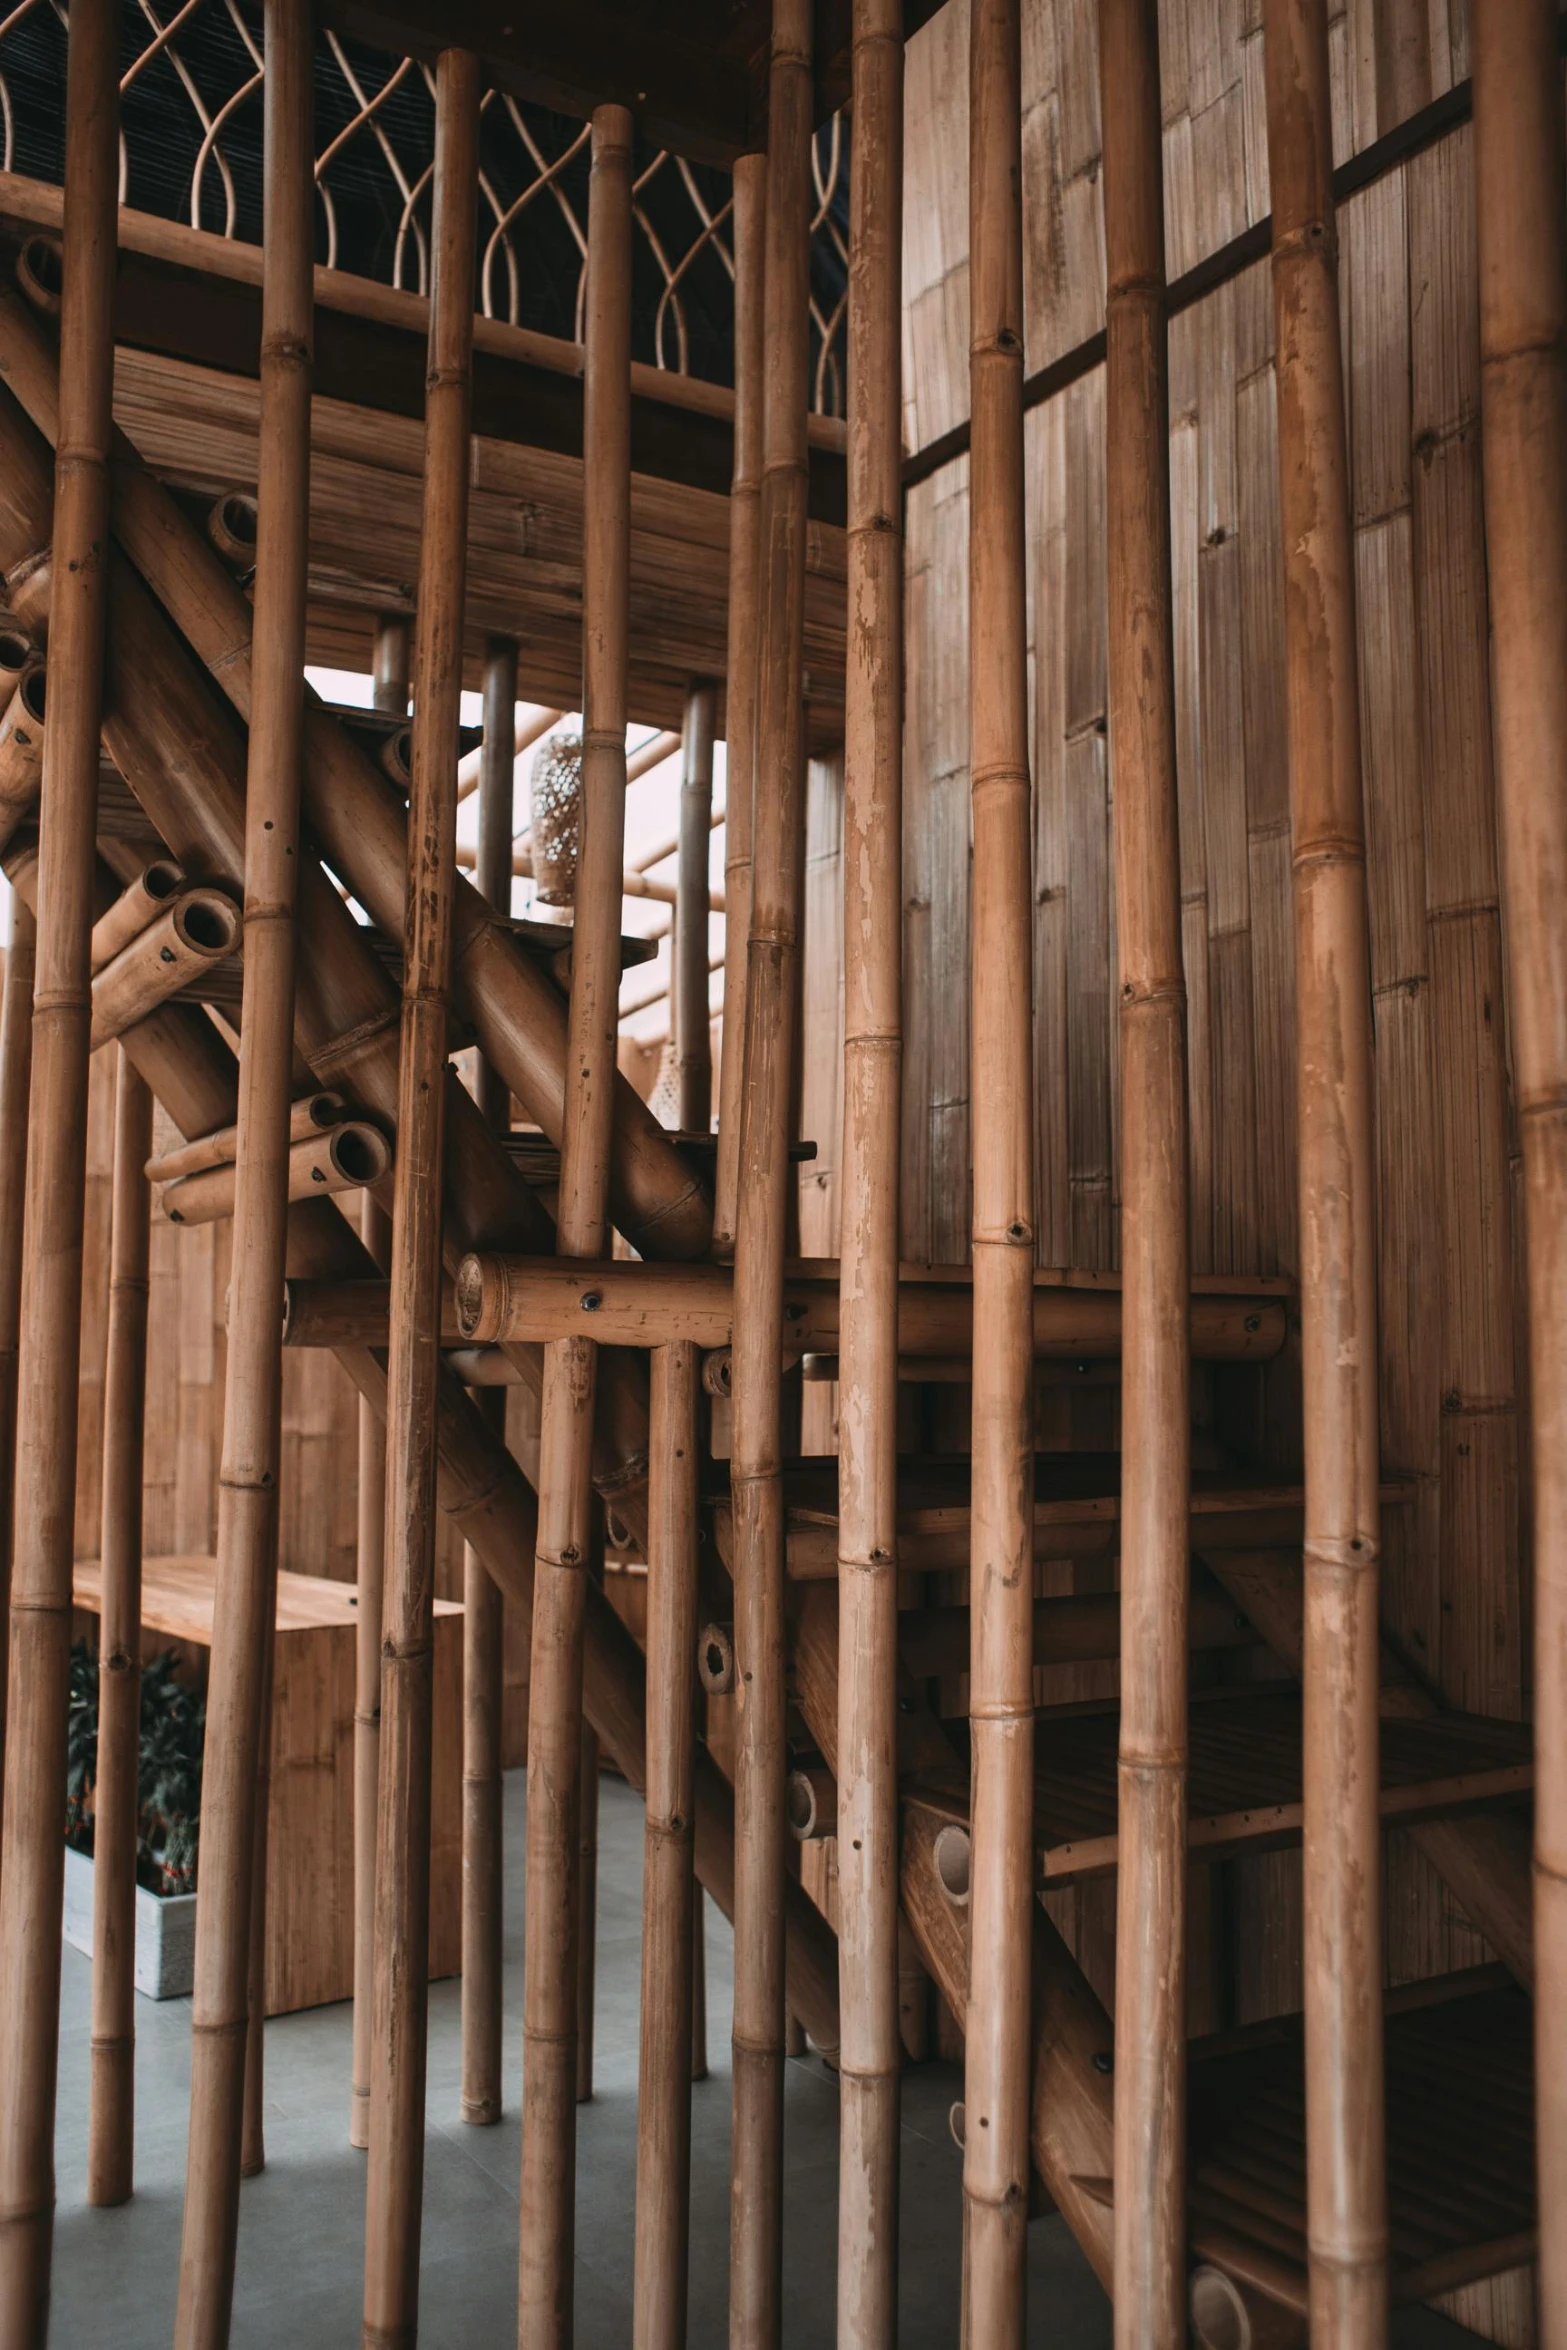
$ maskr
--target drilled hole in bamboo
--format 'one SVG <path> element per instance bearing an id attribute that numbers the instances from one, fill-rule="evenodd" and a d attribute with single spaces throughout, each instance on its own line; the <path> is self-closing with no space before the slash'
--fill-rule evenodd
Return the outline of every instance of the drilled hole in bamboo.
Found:
<path id="1" fill-rule="evenodd" d="M 703 1628 L 699 1643 L 699 1676 L 703 1688 L 709 1695 L 724 1696 L 734 1693 L 735 1671 L 732 1635 L 728 1627 L 713 1622 Z"/>
<path id="2" fill-rule="evenodd" d="M 968 1828 L 949 1823 L 938 1831 L 933 1842 L 933 1859 L 938 1878 L 947 1897 L 955 1906 L 967 1905 L 970 1887 L 971 1841 Z"/>
<path id="3" fill-rule="evenodd" d="M 39 233 L 27 239 L 18 252 L 15 267 L 17 282 L 30 304 L 44 316 L 59 318 L 63 283 L 63 263 L 59 240 Z"/>
<path id="4" fill-rule="evenodd" d="M 228 491 L 215 500 L 208 513 L 206 528 L 211 543 L 231 568 L 247 576 L 255 565 L 258 522 L 257 502 L 252 494 L 240 491 Z"/>

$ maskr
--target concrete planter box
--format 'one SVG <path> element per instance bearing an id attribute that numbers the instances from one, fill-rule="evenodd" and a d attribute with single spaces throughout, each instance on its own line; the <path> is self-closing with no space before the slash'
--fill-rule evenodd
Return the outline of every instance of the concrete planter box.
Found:
<path id="1" fill-rule="evenodd" d="M 160 1897 L 137 1885 L 134 1980 L 136 1990 L 154 2000 L 186 1997 L 192 1992 L 193 1978 L 196 1895 Z M 94 1862 L 68 1845 L 65 1850 L 63 1936 L 66 1943 L 91 1957 L 93 1946 Z"/>

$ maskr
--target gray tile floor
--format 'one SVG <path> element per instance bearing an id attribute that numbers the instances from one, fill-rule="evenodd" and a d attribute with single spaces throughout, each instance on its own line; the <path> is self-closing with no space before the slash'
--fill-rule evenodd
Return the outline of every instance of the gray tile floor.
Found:
<path id="1" fill-rule="evenodd" d="M 350 2010 L 341 2005 L 274 2022 L 267 2032 L 267 2171 L 243 2189 L 233 2350 L 353 2350 L 359 2339 L 364 2159 L 346 2144 Z M 174 2311 L 189 2084 L 187 2002 L 137 2003 L 137 2196 L 119 2211 L 91 2211 L 84 2202 L 90 1962 L 68 1948 L 64 1953 L 53 2344 L 56 2350 L 167 2350 Z M 524 1778 L 514 1773 L 507 1785 L 507 2114 L 491 2129 L 466 2128 L 459 2118 L 459 1987 L 443 1983 L 432 1992 L 421 2320 L 421 2350 L 509 2350 L 515 2336 Z M 617 1781 L 605 1779 L 602 1796 L 595 2100 L 579 2114 L 578 2350 L 619 2350 L 630 2341 L 642 1828 L 640 1803 Z M 929 2065 L 904 2079 L 901 2342 L 910 2350 L 951 2350 L 957 2339 L 960 2162 L 945 2120 L 960 2086 L 955 2068 Z M 836 2095 L 830 2074 L 811 2056 L 788 2066 L 787 2341 L 798 2350 L 831 2344 L 834 2298 Z M 711 2077 L 694 2090 L 691 2350 L 719 2350 L 726 2340 L 731 1949 L 728 1928 L 709 1904 L 707 1944 Z M 1110 2340 L 1109 2304 L 1059 2218 L 1030 2228 L 1030 2336 L 1059 2350 L 1096 2350 Z M 1394 2329 L 1402 2347 L 1457 2345 L 1473 2338 L 1422 2312 Z"/>

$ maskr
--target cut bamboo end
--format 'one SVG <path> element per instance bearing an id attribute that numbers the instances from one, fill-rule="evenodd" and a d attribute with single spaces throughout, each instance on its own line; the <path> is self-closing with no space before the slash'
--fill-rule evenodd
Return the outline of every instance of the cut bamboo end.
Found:
<path id="1" fill-rule="evenodd" d="M 1244 2289 L 1219 2268 L 1205 2265 L 1193 2270 L 1189 2286 L 1189 2307 L 1193 2338 L 1199 2350 L 1285 2350 L 1305 2339 L 1305 2323 L 1299 2312 Z"/>
<path id="2" fill-rule="evenodd" d="M 18 613 L 0 606 L 0 713 L 7 708 L 24 672 L 36 654 L 31 631 Z"/>
<path id="3" fill-rule="evenodd" d="M 132 940 L 139 936 L 185 886 L 185 876 L 180 866 L 170 859 L 158 859 L 146 866 L 93 926 L 90 943 L 90 964 L 95 976 Z"/>
<path id="4" fill-rule="evenodd" d="M 711 1696 L 728 1696 L 733 1694 L 735 1686 L 735 1659 L 732 1625 L 711 1621 L 702 1628 L 698 1643 L 698 1674 L 704 1691 Z"/>
<path id="5" fill-rule="evenodd" d="M 249 492 L 231 489 L 218 497 L 209 508 L 206 520 L 207 535 L 216 551 L 237 575 L 248 578 L 256 565 L 258 522 L 258 500 Z"/>
<path id="6" fill-rule="evenodd" d="M 410 791 L 412 783 L 412 724 L 403 724 L 388 733 L 380 747 L 378 757 L 381 769 L 403 791 Z"/>
<path id="7" fill-rule="evenodd" d="M 392 1147 L 378 1127 L 353 1119 L 294 1143 L 288 1154 L 288 1198 L 292 1202 L 376 1185 L 391 1172 Z M 210 1168 L 169 1185 L 162 1195 L 163 1210 L 168 1220 L 183 1226 L 220 1220 L 233 1214 L 238 1169 L 230 1163 Z"/>
<path id="8" fill-rule="evenodd" d="M 29 237 L 18 251 L 15 266 L 16 280 L 27 301 L 41 315 L 56 320 L 60 317 L 63 286 L 63 256 L 60 238 L 41 232 Z"/>
<path id="9" fill-rule="evenodd" d="M 5 574 L 6 605 L 13 618 L 40 652 L 46 651 L 49 632 L 53 574 L 51 549 L 46 546 L 12 566 Z"/>
<path id="10" fill-rule="evenodd" d="M 792 1770 L 789 1777 L 786 1802 L 789 1827 L 796 1840 L 802 1842 L 817 1841 L 837 1834 L 837 1791 L 832 1772 L 823 1765 Z"/>
<path id="11" fill-rule="evenodd" d="M 949 1823 L 938 1830 L 932 1845 L 932 1859 L 938 1880 L 948 1900 L 956 1907 L 965 1907 L 969 1901 L 971 1868 L 971 1839 L 969 1829 L 957 1823 Z"/>
<path id="12" fill-rule="evenodd" d="M 150 1182 L 173 1183 L 204 1170 L 233 1165 L 237 1156 L 238 1127 L 230 1125 L 148 1161 L 145 1172 Z M 289 1129 L 290 1145 L 309 1140 L 338 1127 L 347 1119 L 347 1106 L 343 1096 L 335 1091 L 318 1091 L 298 1099 L 291 1108 Z"/>
<path id="13" fill-rule="evenodd" d="M 243 927 L 238 907 L 218 889 L 205 887 L 182 892 L 139 934 L 93 977 L 91 1045 L 96 1048 L 121 1034 L 182 989 L 194 976 L 236 951 Z"/>
<path id="14" fill-rule="evenodd" d="M 36 800 L 41 789 L 45 725 L 46 669 L 42 658 L 35 653 L 25 658 L 11 690 L 0 726 L 0 846 L 4 845 Z"/>

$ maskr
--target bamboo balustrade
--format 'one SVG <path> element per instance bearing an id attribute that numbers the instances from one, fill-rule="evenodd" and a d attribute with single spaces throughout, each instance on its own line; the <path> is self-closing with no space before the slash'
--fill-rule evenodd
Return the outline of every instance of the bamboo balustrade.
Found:
<path id="1" fill-rule="evenodd" d="M 1305 1753 L 1303 1869 L 1307 2172 L 1312 2339 L 1326 2345 L 1371 2345 L 1386 2338 L 1388 2278 L 1382 2051 L 1382 1956 L 1378 1801 L 1378 1426 L 1370 989 L 1354 569 L 1332 178 L 1328 41 L 1324 0 L 1268 0 L 1264 11 L 1276 338 L 1280 504 L 1285 575 L 1286 698 L 1296 941 L 1295 963 L 1305 1507 Z"/>
<path id="2" fill-rule="evenodd" d="M 897 1471 L 902 902 L 903 543 L 901 525 L 901 322 L 904 66 L 902 17 L 895 0 L 859 0 L 854 13 L 854 134 L 850 186 L 848 629 L 844 828 L 844 1157 L 840 1292 L 840 1375 L 853 1404 L 841 1414 L 839 1439 L 840 1773 L 834 1825 L 838 1834 L 841 2016 L 838 2342 L 848 2350 L 892 2350 L 897 2338 L 899 2079 L 897 1713 Z"/>
<path id="3" fill-rule="evenodd" d="M 0 1826 L 3 1830 L 3 1774 L 8 1703 L 8 1667 L 13 1546 L 13 1508 L 17 1446 L 18 1355 L 24 1260 L 24 1215 L 28 1138 L 28 1102 L 31 1071 L 36 930 L 31 906 L 18 891 L 12 894 L 3 1001 L 0 1005 Z"/>
<path id="4" fill-rule="evenodd" d="M 1557 17 L 1548 5 L 1481 11 L 1474 30 L 1475 141 L 1485 513 L 1492 621 L 1490 648 L 1514 1065 L 1523 1168 L 1534 1561 L 1536 1800 L 1534 1835 L 1535 2064 L 1538 2144 L 1540 2340 L 1556 2341 L 1567 2326 L 1567 2050 L 1563 2041 L 1563 1987 L 1567 1982 L 1567 1714 L 1560 1671 L 1567 1618 L 1567 1048 L 1567 792 L 1562 761 L 1567 740 L 1567 234 Z"/>
<path id="5" fill-rule="evenodd" d="M 694 684 L 687 696 L 683 739 L 684 763 L 680 800 L 679 858 L 671 974 L 672 1044 L 679 1130 L 688 1133 L 707 1133 L 713 1121 L 711 1022 L 708 1001 L 708 872 L 712 810 L 712 779 L 716 692 L 710 684 Z"/>
<path id="6" fill-rule="evenodd" d="M 808 472 L 806 447 L 812 18 L 804 0 L 774 0 L 770 57 L 764 248 L 764 362 L 751 891 L 734 1264 L 736 1311 L 731 1449 L 736 1659 L 743 1700 L 735 1709 L 736 1877 L 730 2281 L 730 2342 L 770 2350 L 781 2334 L 784 2008 L 785 1981 L 781 1894 L 786 1870 L 781 1348 L 797 1030 L 804 759 L 802 715 L 803 593 Z"/>
<path id="7" fill-rule="evenodd" d="M 256 551 L 255 688 L 245 806 L 244 875 L 247 977 L 241 1014 L 231 1290 L 235 1318 L 226 1375 L 215 1598 L 203 1788 L 203 1859 L 193 2002 L 190 2144 L 175 2337 L 182 2350 L 221 2350 L 229 2337 L 241 2172 L 257 2169 L 264 2006 L 262 1971 L 271 1664 L 276 1589 L 281 1429 L 281 1338 L 274 1305 L 285 1269 L 300 828 L 313 303 L 310 163 L 313 131 L 309 12 L 298 0 L 276 0 L 266 15 L 266 270 L 263 289 L 263 437 Z"/>
<path id="8" fill-rule="evenodd" d="M 1030 2016 L 1032 1755 L 1032 1354 L 1033 1184 L 1031 988 L 1031 797 L 1028 752 L 1023 500 L 1020 35 L 1018 0 L 975 0 L 971 20 L 969 189 L 971 258 L 970 745 L 973 840 L 973 1462 L 970 1707 L 972 1774 L 971 1962 L 965 2029 L 965 2319 L 971 2344 L 1022 2345 L 1028 2165 L 1027 2051 Z"/>
<path id="9" fill-rule="evenodd" d="M 367 2176 L 363 2340 L 368 2350 L 416 2339 L 424 2157 L 436 1460 L 432 1441 L 440 1377 L 438 1342 L 444 1155 L 449 1146 L 447 1049 L 456 872 L 454 863 L 465 577 L 479 124 L 479 68 L 471 52 L 448 48 L 437 62 L 432 281 L 425 419 L 424 513 L 419 582 L 397 1125 L 399 1141 L 391 1250 L 382 1667 L 369 2159 Z"/>
<path id="10" fill-rule="evenodd" d="M 569 1336 L 546 1348 L 541 1414 L 539 1508 L 529 1706 L 519 2338 L 520 2350 L 549 2350 L 572 2339 L 577 2073 L 582 1637 L 593 1512 L 592 1461 L 598 1349 L 586 1336 Z M 585 343 L 584 461 L 594 484 L 584 527 L 581 843 L 576 885 L 557 1244 L 562 1257 L 595 1256 L 605 1248 L 609 1228 L 624 827 L 630 504 L 631 120 L 624 108 L 602 107 L 593 118 Z"/>
<path id="11" fill-rule="evenodd" d="M 0 2308 L 0 2338 L 22 2350 L 47 2337 L 54 2198 L 54 2133 L 64 1852 L 60 1827 L 70 1646 L 90 1008 L 90 958 L 101 711 L 104 697 L 116 207 L 119 19 L 111 0 L 84 0 L 73 12 L 68 45 L 65 135 L 67 177 L 60 310 L 61 396 L 49 626 L 55 687 L 46 717 L 37 875 L 38 911 L 19 1358 L 3 1842 L 0 1846 Z"/>

